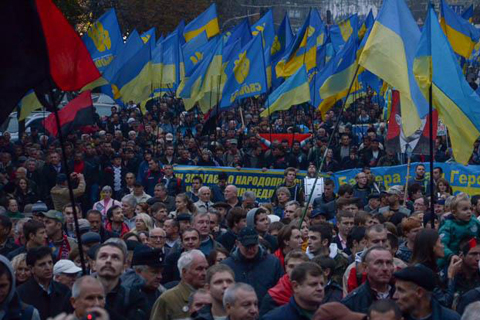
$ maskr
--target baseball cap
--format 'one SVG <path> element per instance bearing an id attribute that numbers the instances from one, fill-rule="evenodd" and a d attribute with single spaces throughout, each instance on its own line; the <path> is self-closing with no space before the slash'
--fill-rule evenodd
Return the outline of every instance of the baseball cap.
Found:
<path id="1" fill-rule="evenodd" d="M 89 245 L 96 243 L 101 243 L 101 238 L 99 234 L 94 232 L 85 232 L 81 237 L 82 244 Z"/>
<path id="2" fill-rule="evenodd" d="M 338 302 L 329 302 L 331 303 L 326 303 L 320 306 L 320 307 L 315 314 L 314 319 L 330 320 L 361 320 L 366 319 L 366 314 L 354 312 L 350 311 L 346 306 Z"/>
<path id="3" fill-rule="evenodd" d="M 140 245 L 135 248 L 133 253 L 132 266 L 139 265 L 144 265 L 152 267 L 164 267 L 164 255 L 161 249 L 154 249 L 149 247 L 145 245 Z"/>
<path id="4" fill-rule="evenodd" d="M 45 203 L 41 202 L 42 201 L 38 201 L 32 205 L 32 211 L 31 209 L 32 214 L 37 215 L 43 215 L 43 213 L 48 211 L 48 209 Z"/>
<path id="5" fill-rule="evenodd" d="M 392 195 L 401 195 L 403 192 L 403 187 L 400 185 L 393 185 L 395 186 L 391 186 L 387 191 L 387 194 Z"/>
<path id="6" fill-rule="evenodd" d="M 321 209 L 315 209 L 313 210 L 312 211 L 310 217 L 312 219 L 317 217 L 321 215 L 322 215 L 322 213 Z"/>
<path id="7" fill-rule="evenodd" d="M 56 262 L 53 269 L 53 273 L 54 275 L 58 275 L 63 273 L 68 274 L 75 274 L 81 271 L 82 271 L 82 269 L 78 267 L 70 260 L 63 259 Z"/>
<path id="8" fill-rule="evenodd" d="M 173 134 L 171 133 L 167 133 L 165 136 L 165 140 L 168 141 L 173 141 Z"/>
<path id="9" fill-rule="evenodd" d="M 255 245 L 259 243 L 259 238 L 258 234 L 253 228 L 249 227 L 244 227 L 246 228 L 241 229 L 238 235 L 238 239 L 243 246 L 250 246 Z"/>
<path id="10" fill-rule="evenodd" d="M 64 223 L 64 218 L 63 214 L 59 211 L 54 210 L 50 210 L 42 214 L 47 218 L 56 220 L 59 222 Z"/>
<path id="11" fill-rule="evenodd" d="M 434 290 L 436 285 L 435 282 L 435 276 L 432 270 L 426 267 L 419 265 L 415 265 L 417 266 L 407 267 L 399 271 L 394 273 L 394 277 L 398 280 L 409 281 L 407 282 L 412 282 L 430 292 Z"/>

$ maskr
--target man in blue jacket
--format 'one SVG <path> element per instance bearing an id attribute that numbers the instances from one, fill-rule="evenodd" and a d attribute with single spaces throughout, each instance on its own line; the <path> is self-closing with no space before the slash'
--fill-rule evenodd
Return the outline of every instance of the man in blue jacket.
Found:
<path id="1" fill-rule="evenodd" d="M 293 297 L 291 297 L 289 303 L 273 310 L 265 315 L 261 320 L 286 320 L 290 319 L 307 320 L 311 319 L 319 307 L 324 297 L 324 277 L 321 269 L 318 264 L 311 262 L 304 262 L 294 268 L 291 274 L 291 281 L 293 292 Z"/>
<path id="2" fill-rule="evenodd" d="M 221 261 L 231 267 L 235 274 L 235 281 L 250 284 L 255 290 L 259 301 L 261 301 L 269 289 L 275 285 L 284 273 L 279 261 L 276 257 L 268 253 L 264 248 L 259 245 L 259 237 L 257 233 L 253 228 L 245 227 L 239 233 L 236 242 L 237 247 L 228 259 Z"/>

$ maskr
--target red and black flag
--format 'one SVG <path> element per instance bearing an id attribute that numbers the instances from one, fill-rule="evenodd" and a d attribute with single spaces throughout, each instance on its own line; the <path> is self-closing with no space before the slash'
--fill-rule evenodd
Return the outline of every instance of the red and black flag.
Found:
<path id="1" fill-rule="evenodd" d="M 0 30 L 2 30 L 2 48 L 0 56 L 0 123 L 6 118 L 22 98 L 30 89 L 34 89 L 38 97 L 42 98 L 56 88 L 65 91 L 78 91 L 87 84 L 97 79 L 100 75 L 80 37 L 70 25 L 58 8 L 49 0 L 1 0 L 0 5 Z"/>
<path id="2" fill-rule="evenodd" d="M 94 115 L 95 113 L 91 96 L 91 91 L 86 91 L 71 101 L 64 107 L 58 113 L 62 135 L 66 135 L 70 132 L 84 126 L 89 125 L 94 123 Z M 44 120 L 45 129 L 54 136 L 57 136 L 58 130 L 55 115 L 56 114 L 52 113 Z"/>

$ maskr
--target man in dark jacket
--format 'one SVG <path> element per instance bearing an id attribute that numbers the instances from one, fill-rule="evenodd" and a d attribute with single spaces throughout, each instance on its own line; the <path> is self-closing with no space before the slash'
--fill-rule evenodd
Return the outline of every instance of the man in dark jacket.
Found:
<path id="1" fill-rule="evenodd" d="M 324 295 L 324 279 L 322 271 L 318 264 L 311 262 L 304 262 L 294 268 L 291 274 L 291 281 L 293 292 L 293 297 L 291 297 L 289 303 L 283 306 L 273 310 L 265 315 L 262 319 L 265 320 L 287 320 L 291 319 L 308 320 L 312 318 L 306 315 L 314 314 L 322 302 Z"/>
<path id="2" fill-rule="evenodd" d="M 147 308 L 147 301 L 145 297 L 137 287 L 126 287 L 121 284 L 120 276 L 123 274 L 127 259 L 127 255 L 126 248 L 116 243 L 103 243 L 98 249 L 95 256 L 95 268 L 97 272 L 97 277 L 105 288 L 106 298 L 106 303 L 105 307 L 112 319 L 138 319 L 140 320 L 149 318 L 145 311 Z"/>
<path id="3" fill-rule="evenodd" d="M 404 315 L 404 319 L 408 320 L 419 319 L 444 320 L 460 320 L 460 315 L 452 310 L 444 307 L 432 297 L 432 293 L 435 288 L 435 274 L 428 268 L 420 265 L 402 269 L 394 274 L 396 280 L 395 285 L 396 289 L 393 298 L 400 308 Z"/>
<path id="4" fill-rule="evenodd" d="M 247 283 L 254 287 L 257 297 L 261 301 L 269 289 L 275 285 L 284 273 L 279 261 L 277 258 L 267 252 L 264 248 L 259 245 L 259 237 L 256 231 L 248 227 L 244 227 L 239 233 L 236 241 L 237 247 L 230 257 L 221 262 L 231 267 L 235 274 L 235 281 Z"/>
<path id="5" fill-rule="evenodd" d="M 66 299 L 70 294 L 70 290 L 64 285 L 53 280 L 53 257 L 51 249 L 45 246 L 31 249 L 27 252 L 26 263 L 32 270 L 32 277 L 17 289 L 19 296 L 22 301 L 35 307 L 39 312 L 41 320 L 45 320 L 49 317 L 54 317 L 62 312 Z"/>
<path id="6" fill-rule="evenodd" d="M 390 251 L 383 247 L 379 246 L 373 246 L 367 250 L 363 258 L 363 262 L 366 266 L 367 281 L 343 299 L 342 303 L 346 305 L 350 310 L 356 312 L 367 313 L 369 307 L 375 300 L 388 299 L 392 297 L 395 288 L 390 285 L 394 268 L 393 261 L 393 257 Z"/>
<path id="7" fill-rule="evenodd" d="M 2 291 L 3 294 L 0 295 L 0 304 L 4 313 L 2 320 L 26 319 L 30 320 L 39 319 L 39 311 L 33 307 L 22 302 L 16 290 L 14 279 L 15 277 L 13 269 L 9 261 L 4 257 L 0 255 L 0 286 L 9 288 L 9 291 Z"/>
<path id="8" fill-rule="evenodd" d="M 173 169 L 173 165 L 169 164 L 165 164 L 163 167 L 163 173 L 164 173 L 163 177 L 159 182 L 166 186 L 169 195 L 174 197 L 180 193 L 184 193 L 186 189 L 185 184 L 182 179 L 179 178 L 174 175 Z"/>
<path id="9" fill-rule="evenodd" d="M 11 252 L 18 248 L 19 247 L 14 241 L 13 237 L 9 236 L 12 228 L 12 222 L 10 218 L 5 215 L 0 215 L 0 254 L 4 256 L 6 256 Z"/>

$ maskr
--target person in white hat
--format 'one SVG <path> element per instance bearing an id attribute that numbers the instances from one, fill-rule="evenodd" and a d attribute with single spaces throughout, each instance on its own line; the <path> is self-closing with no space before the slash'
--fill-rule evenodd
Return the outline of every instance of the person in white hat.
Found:
<path id="1" fill-rule="evenodd" d="M 78 267 L 70 260 L 62 259 L 55 263 L 53 270 L 54 280 L 63 284 L 72 289 L 73 285 L 75 282 L 79 274 L 82 269 Z"/>

